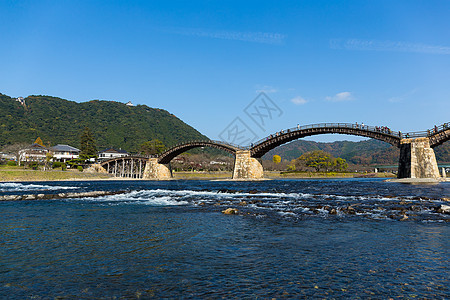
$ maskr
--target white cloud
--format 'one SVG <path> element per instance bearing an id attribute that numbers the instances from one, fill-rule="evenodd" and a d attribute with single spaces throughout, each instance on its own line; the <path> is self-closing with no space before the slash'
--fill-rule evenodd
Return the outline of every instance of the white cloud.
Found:
<path id="1" fill-rule="evenodd" d="M 292 99 L 291 98 L 291 102 L 295 104 L 296 105 L 303 105 L 307 103 L 309 101 L 305 99 L 300 96 L 298 96 L 296 97 Z"/>
<path id="2" fill-rule="evenodd" d="M 342 92 L 337 94 L 333 96 L 327 96 L 325 99 L 328 101 L 337 102 L 346 101 L 350 101 L 355 99 L 351 93 L 352 92 Z"/>
<path id="3" fill-rule="evenodd" d="M 335 49 L 353 50 L 370 51 L 382 51 L 403 52 L 407 52 L 429 54 L 439 54 L 450 55 L 450 47 L 445 46 L 431 45 L 394 41 L 361 40 L 359 39 L 349 39 L 345 40 L 341 39 L 334 39 L 330 41 L 330 48 Z"/>
<path id="4" fill-rule="evenodd" d="M 221 31 L 198 28 L 168 28 L 163 30 L 169 33 L 182 35 L 189 36 L 204 37 L 216 39 L 233 40 L 249 42 L 257 43 L 272 44 L 283 44 L 286 37 L 286 35 L 278 33 L 260 32 L 247 32 L 233 31 L 219 30 Z"/>

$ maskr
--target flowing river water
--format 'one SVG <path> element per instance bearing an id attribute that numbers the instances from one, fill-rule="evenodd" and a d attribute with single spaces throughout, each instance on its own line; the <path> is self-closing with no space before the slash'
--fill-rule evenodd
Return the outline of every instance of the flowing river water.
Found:
<path id="1" fill-rule="evenodd" d="M 439 205 L 449 205 L 450 183 L 431 185 L 410 185 L 387 182 L 377 179 L 338 179 L 334 180 L 278 180 L 251 182 L 213 181 L 112 181 L 0 183 L 0 195 L 49 194 L 95 191 L 117 191 L 121 194 L 89 198 L 66 198 L 62 199 L 0 202 L 0 299 L 45 299 L 58 297 L 62 299 L 161 298 L 365 298 L 381 299 L 414 298 L 450 299 L 449 279 L 450 275 L 450 215 L 438 212 Z M 221 212 L 228 208 L 237 208 L 238 214 L 228 216 Z"/>

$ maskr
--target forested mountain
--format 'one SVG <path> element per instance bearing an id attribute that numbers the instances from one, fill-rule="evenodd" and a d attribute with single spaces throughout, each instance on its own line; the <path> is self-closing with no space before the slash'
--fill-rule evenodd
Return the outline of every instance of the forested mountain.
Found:
<path id="1" fill-rule="evenodd" d="M 111 101 L 101 101 L 97 100 L 79 103 L 49 96 L 30 96 L 24 99 L 24 105 L 9 96 L 0 94 L 0 149 L 4 146 L 22 142 L 31 143 L 39 136 L 46 145 L 69 144 L 76 147 L 80 146 L 80 136 L 85 126 L 91 128 L 99 148 L 112 146 L 122 148 L 131 151 L 136 151 L 139 145 L 148 140 L 159 139 L 168 147 L 179 142 L 198 139 L 206 139 L 206 137 L 193 128 L 165 110 L 153 108 L 144 105 L 128 106 L 122 103 Z"/>
<path id="2" fill-rule="evenodd" d="M 315 150 L 322 150 L 332 154 L 336 157 L 340 157 L 346 159 L 349 163 L 354 164 L 371 165 L 375 164 L 380 165 L 394 165 L 398 164 L 399 153 L 399 149 L 387 143 L 372 139 L 358 142 L 342 141 L 338 141 L 330 143 L 321 143 L 311 141 L 299 140 L 280 146 L 266 154 L 263 158 L 270 159 L 276 154 L 281 156 L 283 160 L 291 160 L 297 158 L 307 152 Z M 448 142 L 435 148 L 436 159 L 440 163 L 446 163 L 450 162 L 450 143 Z"/>

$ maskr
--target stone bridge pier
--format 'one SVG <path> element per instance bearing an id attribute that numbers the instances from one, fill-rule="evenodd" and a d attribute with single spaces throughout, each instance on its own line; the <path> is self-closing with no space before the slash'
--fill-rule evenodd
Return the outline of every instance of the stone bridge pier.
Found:
<path id="1" fill-rule="evenodd" d="M 146 164 L 143 175 L 143 179 L 152 180 L 168 180 L 172 178 L 170 170 L 164 165 L 159 163 L 157 158 L 149 158 L 149 159 Z"/>
<path id="2" fill-rule="evenodd" d="M 236 152 L 234 168 L 233 173 L 233 179 L 251 180 L 254 179 L 262 179 L 264 176 L 263 168 L 259 161 L 251 156 L 251 152 L 248 150 L 238 150 Z"/>
<path id="3" fill-rule="evenodd" d="M 428 138 L 418 138 L 414 139 L 402 139 L 400 142 L 400 154 L 398 172 L 398 178 L 438 178 L 440 176 L 434 151 L 430 146 L 430 142 Z"/>

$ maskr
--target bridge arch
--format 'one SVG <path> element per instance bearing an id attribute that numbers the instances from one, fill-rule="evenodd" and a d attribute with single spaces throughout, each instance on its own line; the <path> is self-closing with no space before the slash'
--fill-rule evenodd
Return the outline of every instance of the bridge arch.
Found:
<path id="1" fill-rule="evenodd" d="M 172 159 L 181 154 L 185 152 L 194 148 L 203 147 L 209 147 L 223 150 L 233 155 L 236 155 L 236 151 L 242 150 L 238 147 L 224 142 L 208 140 L 209 141 L 196 141 L 188 142 L 174 146 L 158 156 L 158 164 L 168 164 Z"/>
<path id="2" fill-rule="evenodd" d="M 432 135 L 429 136 L 430 143 L 430 147 L 433 148 L 438 146 L 450 140 L 450 128 L 448 124 L 449 123 L 446 123 L 444 128 L 440 131 L 437 132 Z"/>
<path id="3" fill-rule="evenodd" d="M 309 136 L 323 134 L 340 134 L 353 135 L 371 138 L 386 142 L 394 146 L 399 147 L 402 134 L 399 132 L 393 131 L 389 129 L 380 127 L 345 123 L 324 123 L 320 124 L 308 125 L 282 131 L 272 135 L 260 141 L 250 148 L 251 156 L 255 158 L 260 158 L 269 151 L 281 145 L 297 139 Z"/>

